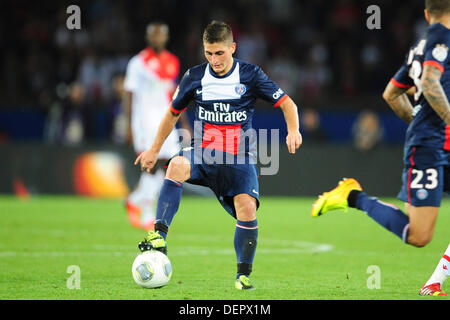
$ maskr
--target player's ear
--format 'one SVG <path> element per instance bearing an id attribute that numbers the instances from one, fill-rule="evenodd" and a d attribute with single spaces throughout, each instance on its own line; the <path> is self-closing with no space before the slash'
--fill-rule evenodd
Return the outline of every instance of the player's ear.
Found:
<path id="1" fill-rule="evenodd" d="M 236 49 L 236 42 L 232 42 L 231 45 L 231 53 L 234 54 Z"/>
<path id="2" fill-rule="evenodd" d="M 428 23 L 429 25 L 430 23 L 430 17 L 429 13 L 427 9 L 424 9 L 424 14 L 425 18 Z"/>

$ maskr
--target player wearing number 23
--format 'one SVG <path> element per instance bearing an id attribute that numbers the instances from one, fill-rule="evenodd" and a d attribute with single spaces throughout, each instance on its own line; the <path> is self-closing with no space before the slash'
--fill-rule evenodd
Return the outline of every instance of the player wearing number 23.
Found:
<path id="1" fill-rule="evenodd" d="M 432 239 L 443 193 L 450 191 L 450 63 L 449 49 L 450 45 L 450 0 L 425 0 L 425 17 L 429 25 L 425 35 L 410 49 L 402 66 L 387 85 L 383 97 L 395 113 L 409 124 L 404 147 L 404 167 L 402 175 L 402 186 L 397 198 L 405 202 L 406 215 L 398 207 L 369 196 L 363 191 L 361 185 L 354 179 L 342 180 L 336 188 L 321 195 L 313 205 L 312 216 L 317 217 L 329 211 L 351 207 L 366 212 L 368 216 L 408 244 L 418 247 L 426 246 Z M 450 246 L 449 246 L 431 277 L 420 289 L 421 295 L 446 295 L 442 290 L 442 284 L 450 274 Z M 412 104 L 407 95 L 412 92 L 415 96 Z"/>
<path id="2" fill-rule="evenodd" d="M 450 162 L 450 126 L 441 118 L 439 109 L 435 110 L 423 93 L 422 79 L 424 78 L 424 69 L 430 70 L 432 74 L 441 75 L 440 82 L 446 97 L 450 97 L 450 79 L 449 62 L 450 56 L 448 52 L 450 45 L 450 30 L 440 23 L 436 23 L 429 26 L 425 37 L 419 40 L 410 50 L 403 65 L 391 80 L 392 84 L 401 89 L 406 89 L 415 86 L 414 104 L 411 121 L 407 131 L 404 152 L 403 186 L 399 194 L 400 199 L 414 206 L 422 207 L 426 206 L 439 207 L 441 202 L 442 192 L 450 190 L 450 172 L 449 168 Z"/>

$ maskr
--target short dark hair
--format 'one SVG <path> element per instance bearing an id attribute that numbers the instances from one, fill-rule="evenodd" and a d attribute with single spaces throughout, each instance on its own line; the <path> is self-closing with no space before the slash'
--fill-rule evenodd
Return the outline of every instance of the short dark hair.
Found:
<path id="1" fill-rule="evenodd" d="M 425 9 L 431 14 L 437 16 L 439 16 L 445 13 L 449 13 L 450 11 L 450 0 L 425 0 Z"/>
<path id="2" fill-rule="evenodd" d="M 203 41 L 207 43 L 227 42 L 231 44 L 233 41 L 233 36 L 231 27 L 227 24 L 225 22 L 213 20 L 212 22 L 208 24 L 204 31 L 203 36 Z"/>

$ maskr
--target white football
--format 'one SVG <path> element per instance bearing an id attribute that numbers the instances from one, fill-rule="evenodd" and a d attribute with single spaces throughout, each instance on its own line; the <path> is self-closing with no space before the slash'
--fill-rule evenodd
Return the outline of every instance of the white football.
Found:
<path id="1" fill-rule="evenodd" d="M 172 266 L 168 257 L 159 251 L 151 250 L 150 251 L 146 251 L 138 255 L 135 259 L 132 266 L 132 274 L 135 281 L 139 286 L 146 288 L 158 288 L 167 284 L 171 278 L 172 272 Z"/>

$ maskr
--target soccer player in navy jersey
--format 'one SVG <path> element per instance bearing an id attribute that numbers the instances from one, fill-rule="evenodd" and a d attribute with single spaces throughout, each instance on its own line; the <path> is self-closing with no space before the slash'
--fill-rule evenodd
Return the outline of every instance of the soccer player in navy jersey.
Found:
<path id="1" fill-rule="evenodd" d="M 383 94 L 384 99 L 399 117 L 409 123 L 404 149 L 404 168 L 402 178 L 403 183 L 398 198 L 405 202 L 406 215 L 397 207 L 366 195 L 359 184 L 355 179 L 343 179 L 335 189 L 325 193 L 313 204 L 312 215 L 316 217 L 333 210 L 352 207 L 363 211 L 378 223 L 402 239 L 405 243 L 418 247 L 422 247 L 431 242 L 443 192 L 450 190 L 450 105 L 448 100 L 450 95 L 450 59 L 448 50 L 450 46 L 450 0 L 425 0 L 425 18 L 430 25 L 425 36 L 414 45 L 409 52 L 404 63 L 388 84 Z M 442 284 L 450 274 L 450 245 L 440 260 L 433 274 L 420 290 L 420 295 L 447 295 L 442 290 Z M 411 87 L 415 88 L 413 107 L 406 93 Z"/>
<path id="2" fill-rule="evenodd" d="M 258 227 L 256 212 L 259 206 L 259 193 L 258 174 L 256 164 L 255 136 L 252 127 L 255 99 L 261 98 L 280 108 L 284 115 L 288 131 L 286 142 L 289 152 L 293 155 L 302 143 L 302 137 L 299 131 L 299 123 L 297 107 L 290 97 L 272 81 L 267 76 L 259 67 L 233 57 L 236 48 L 231 29 L 226 23 L 213 21 L 205 29 L 203 35 L 204 52 L 207 62 L 189 69 L 183 77 L 174 95 L 171 106 L 160 123 L 156 139 L 151 147 L 137 158 L 135 164 L 140 163 L 142 170 L 150 171 L 156 163 L 161 146 L 190 101 L 195 103 L 194 137 L 191 148 L 184 148 L 179 154 L 170 160 L 161 192 L 158 200 L 155 227 L 139 245 L 140 250 L 156 249 L 167 253 L 167 244 L 165 240 L 171 223 L 181 201 L 182 187 L 185 182 L 209 187 L 215 194 L 225 210 L 237 220 L 234 238 L 234 244 L 237 260 L 237 272 L 235 286 L 239 290 L 254 289 L 249 278 L 252 268 L 258 237 Z"/>

